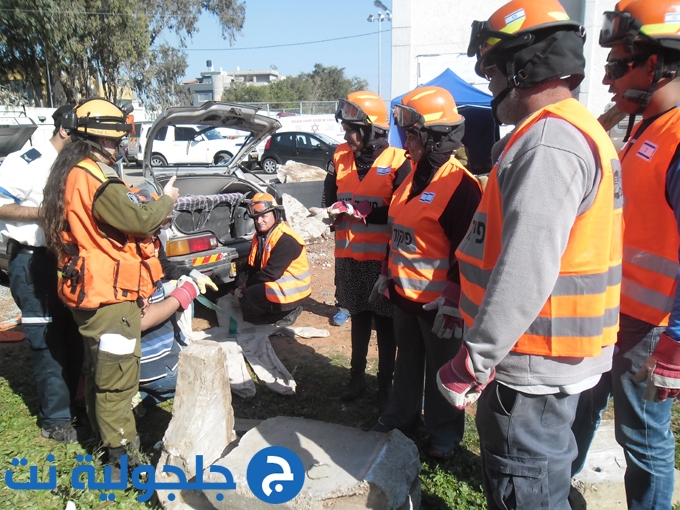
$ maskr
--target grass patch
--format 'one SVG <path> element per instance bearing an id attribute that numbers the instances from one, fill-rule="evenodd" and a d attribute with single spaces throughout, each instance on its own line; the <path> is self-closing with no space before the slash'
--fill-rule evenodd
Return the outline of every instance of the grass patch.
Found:
<path id="1" fill-rule="evenodd" d="M 137 492 L 133 489 L 116 493 L 116 503 L 102 503 L 97 492 L 71 489 L 70 473 L 77 464 L 75 456 L 92 452 L 79 444 L 63 445 L 41 438 L 36 418 L 37 406 L 33 377 L 28 349 L 22 344 L 9 346 L 0 344 L 0 470 L 12 469 L 11 460 L 16 457 L 25 457 L 30 465 L 38 465 L 43 481 L 47 475 L 47 454 L 54 454 L 58 473 L 58 485 L 55 491 L 15 491 L 8 489 L 4 482 L 0 484 L 0 510 L 19 509 L 64 509 L 68 501 L 74 501 L 79 509 L 137 509 L 160 508 L 153 498 L 147 505 L 136 502 Z M 306 356 L 294 354 L 283 362 L 294 374 L 298 386 L 296 396 L 284 396 L 273 392 L 259 382 L 256 396 L 250 399 L 233 398 L 235 417 L 262 420 L 280 415 L 301 417 L 345 425 L 367 430 L 377 421 L 377 360 L 368 360 L 368 390 L 354 402 L 346 403 L 338 399 L 349 376 L 349 360 L 346 356 L 333 354 L 328 357 L 308 352 Z M 427 434 L 422 425 L 411 437 L 419 448 L 422 465 L 422 509 L 481 509 L 487 507 L 481 486 L 481 465 L 479 455 L 479 441 L 472 413 L 466 415 L 466 432 L 461 448 L 454 458 L 446 461 L 433 461 L 427 455 Z M 161 439 L 171 417 L 172 400 L 150 410 L 138 421 L 138 429 L 155 441 Z M 674 404 L 671 427 L 678 440 L 680 429 L 680 406 Z M 680 448 L 676 447 L 676 467 L 680 465 Z M 18 480 L 27 480 L 26 469 Z"/>

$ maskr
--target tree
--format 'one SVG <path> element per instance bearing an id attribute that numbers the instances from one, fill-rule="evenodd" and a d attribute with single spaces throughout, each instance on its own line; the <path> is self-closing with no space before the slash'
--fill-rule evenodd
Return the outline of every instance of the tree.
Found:
<path id="1" fill-rule="evenodd" d="M 96 91 L 91 89 L 94 79 L 101 84 L 106 98 L 116 102 L 125 86 L 146 87 L 149 83 L 167 85 L 164 81 L 149 79 L 149 66 L 161 67 L 164 75 L 175 73 L 174 82 L 182 76 L 186 68 L 186 56 L 177 50 L 171 51 L 156 43 L 162 32 L 171 32 L 177 35 L 181 45 L 196 32 L 198 19 L 203 11 L 219 17 L 223 37 L 231 43 L 242 28 L 245 17 L 245 6 L 241 0 L 146 0 L 142 2 L 130 2 L 126 0 L 71 0 L 66 4 L 59 0 L 3 0 L 3 8 L 0 12 L 0 60 L 3 64 L 3 72 L 22 77 L 33 89 L 38 97 L 46 97 L 48 66 L 51 82 L 58 81 L 62 86 L 68 102 L 93 95 Z M 159 59 L 164 55 L 172 59 L 172 64 L 162 65 Z M 157 91 L 149 95 L 154 98 Z"/>
<path id="2" fill-rule="evenodd" d="M 358 77 L 348 78 L 344 77 L 344 69 L 333 66 L 327 67 L 317 63 L 311 73 L 304 73 L 266 85 L 258 86 L 236 83 L 223 92 L 222 100 L 232 102 L 264 102 L 277 103 L 307 101 L 336 101 L 347 96 L 350 92 L 365 89 L 369 86 L 366 81 Z"/>

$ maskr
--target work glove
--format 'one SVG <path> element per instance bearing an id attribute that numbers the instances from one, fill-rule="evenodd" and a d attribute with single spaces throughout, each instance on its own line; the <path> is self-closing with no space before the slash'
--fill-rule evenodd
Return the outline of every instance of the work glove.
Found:
<path id="1" fill-rule="evenodd" d="M 493 369 L 489 378 L 485 383 L 481 383 L 476 379 L 467 347 L 464 341 L 456 356 L 439 369 L 437 376 L 437 385 L 440 392 L 451 405 L 459 409 L 467 407 L 477 401 L 482 391 L 495 377 L 495 369 Z"/>
<path id="2" fill-rule="evenodd" d="M 169 297 L 172 292 L 176 289 L 178 285 L 178 281 L 176 280 L 170 280 L 162 283 L 163 294 L 163 298 L 165 298 Z"/>
<path id="3" fill-rule="evenodd" d="M 387 291 L 391 279 L 389 278 L 387 266 L 388 264 L 387 260 L 383 260 L 381 269 L 381 273 L 375 283 L 373 287 L 370 295 L 367 301 L 372 304 L 378 300 L 380 296 L 384 296 L 389 299 L 389 292 Z"/>
<path id="4" fill-rule="evenodd" d="M 463 330 L 463 320 L 458 308 L 460 292 L 460 286 L 452 282 L 448 282 L 441 296 L 429 303 L 423 305 L 423 309 L 427 311 L 434 310 L 438 310 L 433 324 L 432 331 L 440 338 L 450 339 L 452 336 L 457 339 L 462 338 Z"/>
<path id="5" fill-rule="evenodd" d="M 199 288 L 191 278 L 187 277 L 181 277 L 178 281 L 178 285 L 176 289 L 171 292 L 169 296 L 178 300 L 182 309 L 187 309 L 191 303 L 199 294 Z"/>
<path id="6" fill-rule="evenodd" d="M 680 394 L 680 344 L 663 332 L 653 354 L 648 357 L 633 379 L 639 384 L 646 380 L 647 387 L 645 393 L 644 398 L 651 401 L 662 402 L 669 398 L 677 398 Z"/>
<path id="7" fill-rule="evenodd" d="M 245 294 L 245 283 L 241 283 L 235 288 L 233 293 L 236 298 L 239 299 L 243 298 Z"/>
<path id="8" fill-rule="evenodd" d="M 207 289 L 205 287 L 209 287 L 216 291 L 219 290 L 217 286 L 211 279 L 211 278 L 205 275 L 196 269 L 192 269 L 189 275 L 192 278 L 199 288 L 201 294 L 205 294 Z"/>
<path id="9" fill-rule="evenodd" d="M 338 201 L 331 205 L 327 210 L 329 215 L 333 215 L 337 216 L 341 214 L 346 214 L 353 218 L 365 221 L 365 217 L 371 212 L 372 209 L 369 202 L 363 202 L 356 206 L 353 205 L 349 202 Z"/>

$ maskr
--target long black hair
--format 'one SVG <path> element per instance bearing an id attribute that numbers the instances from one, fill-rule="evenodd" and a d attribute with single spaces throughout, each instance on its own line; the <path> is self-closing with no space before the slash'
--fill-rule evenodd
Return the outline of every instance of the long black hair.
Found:
<path id="1" fill-rule="evenodd" d="M 43 193 L 43 199 L 39 214 L 39 224 L 43 228 L 48 249 L 58 256 L 65 251 L 65 246 L 61 236 L 62 232 L 68 229 L 64 209 L 65 190 L 67 178 L 71 170 L 79 163 L 90 156 L 93 146 L 82 140 L 76 139 L 61 150 L 51 168 Z"/>

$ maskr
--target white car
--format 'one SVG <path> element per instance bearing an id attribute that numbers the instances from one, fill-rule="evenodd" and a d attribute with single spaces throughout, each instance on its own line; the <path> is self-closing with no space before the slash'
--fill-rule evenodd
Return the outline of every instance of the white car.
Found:
<path id="1" fill-rule="evenodd" d="M 153 149 L 150 162 L 152 166 L 157 167 L 180 165 L 222 165 L 228 163 L 241 148 L 246 138 L 246 133 L 242 136 L 226 138 L 222 137 L 214 127 L 197 125 L 173 125 L 163 127 L 154 134 Z M 130 140 L 128 148 L 131 157 L 142 163 L 148 136 L 152 123 L 140 123 L 135 125 L 135 134 Z"/>

